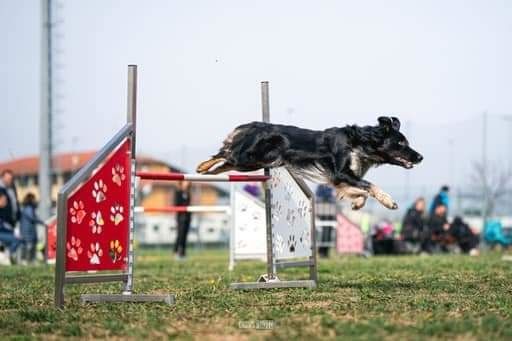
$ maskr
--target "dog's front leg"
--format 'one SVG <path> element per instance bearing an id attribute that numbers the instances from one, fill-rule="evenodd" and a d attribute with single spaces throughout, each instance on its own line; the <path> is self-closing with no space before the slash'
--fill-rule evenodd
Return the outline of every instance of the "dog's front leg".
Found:
<path id="1" fill-rule="evenodd" d="M 398 206 L 391 196 L 373 184 L 367 181 L 351 178 L 345 175 L 344 181 L 339 183 L 335 186 L 338 199 L 347 199 L 351 200 L 353 209 L 359 209 L 364 206 L 367 197 L 371 196 L 381 203 L 384 206 L 390 209 L 397 209 Z"/>
<path id="2" fill-rule="evenodd" d="M 342 171 L 337 172 L 332 182 L 336 185 L 338 198 L 354 197 L 359 196 L 372 196 L 384 206 L 390 209 L 397 209 L 398 206 L 391 196 L 373 184 L 363 179 L 359 178 L 349 170 L 344 172 Z M 362 199 L 359 199 L 355 206 L 357 207 L 359 203 L 362 203 Z"/>
<path id="3" fill-rule="evenodd" d="M 389 209 L 394 209 L 392 210 L 398 209 L 398 206 L 391 196 L 375 185 L 374 184 L 370 184 L 369 191 L 370 196 L 374 197 L 375 199 L 381 203 L 381 204 Z"/>

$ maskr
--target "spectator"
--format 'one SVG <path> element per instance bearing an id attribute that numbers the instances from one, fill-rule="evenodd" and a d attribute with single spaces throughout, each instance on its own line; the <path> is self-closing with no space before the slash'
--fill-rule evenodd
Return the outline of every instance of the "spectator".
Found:
<path id="1" fill-rule="evenodd" d="M 246 184 L 243 188 L 245 192 L 256 198 L 260 198 L 261 196 L 261 190 L 259 185 L 251 184 Z"/>
<path id="2" fill-rule="evenodd" d="M 336 212 L 335 199 L 332 187 L 324 184 L 321 184 L 317 186 L 315 193 L 316 197 L 316 212 L 317 218 L 321 221 L 336 221 Z M 330 245 L 334 245 L 333 237 L 334 227 L 329 224 L 319 224 L 318 227 L 320 230 L 320 245 L 318 249 L 319 256 L 326 259 L 329 255 Z"/>
<path id="3" fill-rule="evenodd" d="M 434 215 L 435 209 L 440 205 L 444 205 L 446 209 L 445 211 L 447 216 L 448 213 L 450 201 L 449 194 L 449 186 L 445 185 L 443 186 L 442 186 L 439 192 L 434 198 L 431 204 L 429 212 L 431 216 Z"/>
<path id="4" fill-rule="evenodd" d="M 12 264 L 16 264 L 18 258 L 16 253 L 18 248 L 22 242 L 20 239 L 16 238 L 14 234 L 13 229 L 7 226 L 8 224 L 0 216 L 0 243 L 8 247 L 9 251 L 10 260 Z M 0 192 L 0 210 L 4 210 L 8 203 L 8 198 L 5 192 Z"/>
<path id="5" fill-rule="evenodd" d="M 426 204 L 424 198 L 421 197 L 416 200 L 411 208 L 407 212 L 403 220 L 402 224 L 402 228 L 401 235 L 406 245 L 405 249 L 409 252 L 418 252 L 424 242 L 425 238 L 425 224 L 423 216 L 425 212 L 425 208 Z"/>
<path id="6" fill-rule="evenodd" d="M 183 260 L 186 255 L 186 248 L 187 236 L 190 228 L 191 216 L 191 212 L 180 212 L 176 214 L 177 224 L 177 237 L 175 245 L 175 250 L 177 260 Z M 181 181 L 178 185 L 178 189 L 175 193 L 175 206 L 189 206 L 191 202 L 191 185 L 189 181 Z"/>
<path id="7" fill-rule="evenodd" d="M 442 250 L 447 240 L 447 233 L 449 226 L 447 219 L 447 208 L 443 203 L 435 207 L 434 214 L 431 215 L 428 224 L 430 238 L 425 246 L 425 251 L 430 252 Z"/>
<path id="8" fill-rule="evenodd" d="M 20 228 L 21 236 L 24 242 L 23 253 L 22 259 L 26 261 L 31 263 L 35 260 L 37 241 L 37 234 L 36 225 L 39 224 L 44 225 L 44 222 L 39 219 L 36 213 L 37 204 L 35 195 L 32 193 L 27 193 L 22 202 L 22 206 L 20 224 Z"/>
<path id="9" fill-rule="evenodd" d="M 372 248 L 374 255 L 383 254 L 395 254 L 395 243 L 394 241 L 395 229 L 391 221 L 384 219 L 378 223 L 373 226 L 371 236 Z"/>
<path id="10" fill-rule="evenodd" d="M 333 192 L 333 188 L 330 186 L 325 184 L 321 184 L 317 186 L 316 193 L 315 192 L 316 196 L 318 202 L 327 202 L 331 203 L 335 202 L 335 198 Z"/>
<path id="11" fill-rule="evenodd" d="M 19 203 L 18 200 L 14 183 L 13 171 L 9 170 L 3 170 L 0 174 L 0 193 L 5 194 L 7 198 L 7 202 L 5 206 L 0 209 L 0 218 L 4 223 L 4 227 L 13 231 L 20 217 Z"/>
<path id="12" fill-rule="evenodd" d="M 464 222 L 460 216 L 456 216 L 450 226 L 449 233 L 453 236 L 457 243 L 463 253 L 468 253 L 471 255 L 479 255 L 478 247 L 479 241 L 479 236 L 473 232 L 469 226 Z"/>

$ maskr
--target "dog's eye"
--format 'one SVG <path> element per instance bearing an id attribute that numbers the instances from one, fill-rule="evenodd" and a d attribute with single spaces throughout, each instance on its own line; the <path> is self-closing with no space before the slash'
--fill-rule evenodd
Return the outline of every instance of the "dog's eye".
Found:
<path id="1" fill-rule="evenodd" d="M 401 146 L 407 146 L 407 142 L 405 141 L 400 141 L 398 144 Z"/>

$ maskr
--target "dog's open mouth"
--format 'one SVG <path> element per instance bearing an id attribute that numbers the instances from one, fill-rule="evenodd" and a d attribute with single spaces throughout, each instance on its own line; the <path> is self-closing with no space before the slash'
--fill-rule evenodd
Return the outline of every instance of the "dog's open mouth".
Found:
<path id="1" fill-rule="evenodd" d="M 394 160 L 401 166 L 407 169 L 409 169 L 413 168 L 414 164 L 414 163 L 401 157 L 395 157 Z"/>

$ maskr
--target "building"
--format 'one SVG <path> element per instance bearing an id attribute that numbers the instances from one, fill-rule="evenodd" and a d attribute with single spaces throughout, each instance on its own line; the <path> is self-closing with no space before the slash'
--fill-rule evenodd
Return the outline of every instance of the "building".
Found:
<path id="1" fill-rule="evenodd" d="M 138 234 L 143 238 L 142 242 L 153 243 L 159 241 L 163 244 L 173 243 L 175 232 L 175 218 L 173 214 L 157 214 L 147 213 L 142 217 L 137 217 Z M 54 174 L 52 174 L 52 186 L 51 190 L 52 200 L 52 206 L 55 210 L 58 191 L 77 171 L 95 155 L 95 150 L 86 152 L 66 153 L 55 155 L 53 161 Z M 15 182 L 20 200 L 30 191 L 39 197 L 38 179 L 39 161 L 38 156 L 31 156 L 0 163 L 0 170 L 8 169 L 12 170 L 15 176 Z M 172 205 L 174 201 L 174 194 L 177 183 L 166 181 L 141 181 L 138 188 L 137 199 L 137 205 L 147 207 L 160 207 Z M 229 192 L 210 183 L 195 183 L 192 187 L 192 205 L 206 205 L 227 204 L 229 200 Z M 157 172 L 182 172 L 179 168 L 164 161 L 140 154 L 137 158 L 137 170 Z M 213 239 L 217 239 L 218 231 L 215 223 L 220 217 L 206 217 L 197 217 L 193 220 L 195 224 L 203 225 L 209 220 L 208 226 L 204 228 L 209 231 Z M 192 235 L 191 242 L 196 238 Z M 217 243 L 220 240 L 212 240 Z M 223 220 L 222 225 L 226 224 Z"/>

